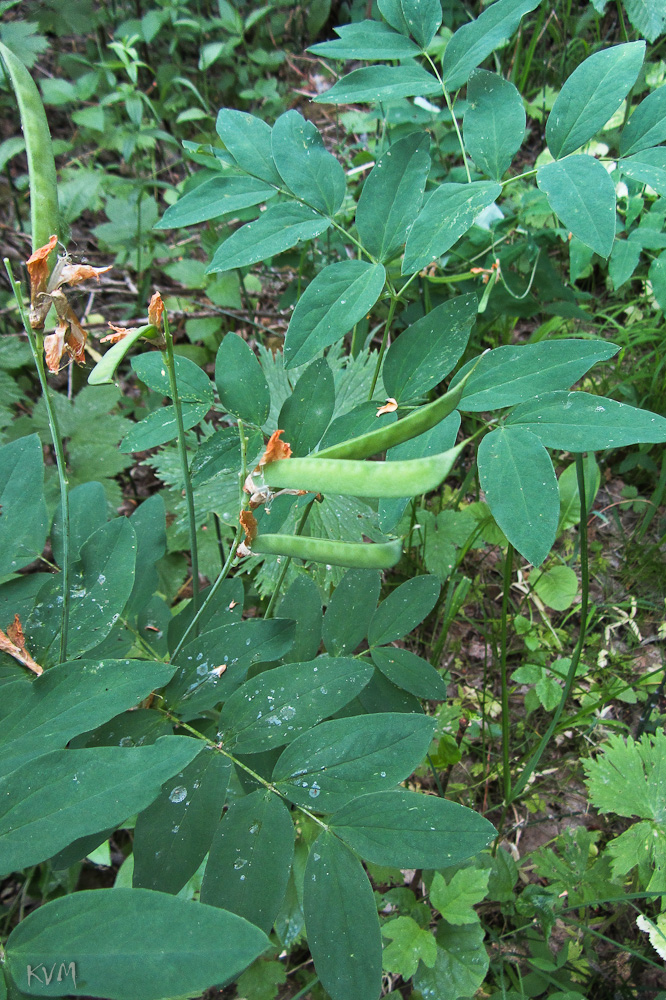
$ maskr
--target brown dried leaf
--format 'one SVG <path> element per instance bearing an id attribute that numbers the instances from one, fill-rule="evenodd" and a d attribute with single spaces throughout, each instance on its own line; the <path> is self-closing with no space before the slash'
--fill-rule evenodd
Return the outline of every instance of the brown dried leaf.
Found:
<path id="1" fill-rule="evenodd" d="M 17 613 L 14 618 L 14 622 L 8 627 L 7 634 L 0 630 L 0 651 L 7 653 L 28 669 L 37 675 L 43 674 L 43 669 L 33 658 L 25 647 L 25 640 L 21 623 Z"/>

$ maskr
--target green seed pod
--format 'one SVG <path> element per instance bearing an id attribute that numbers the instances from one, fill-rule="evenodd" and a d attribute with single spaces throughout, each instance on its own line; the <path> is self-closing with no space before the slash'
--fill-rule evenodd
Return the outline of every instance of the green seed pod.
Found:
<path id="1" fill-rule="evenodd" d="M 32 242 L 33 252 L 47 243 L 51 235 L 59 233 L 59 215 L 56 171 L 50 132 L 43 104 L 38 90 L 30 74 L 22 62 L 4 44 L 0 43 L 0 55 L 17 100 L 26 147 L 30 187 Z"/>
<path id="2" fill-rule="evenodd" d="M 352 568 L 387 569 L 397 564 L 402 555 L 402 544 L 400 540 L 374 544 L 356 543 L 312 537 L 266 534 L 257 536 L 252 545 L 252 553 L 257 554 L 282 555 L 304 560 Z"/>
<path id="3" fill-rule="evenodd" d="M 334 494 L 367 497 L 402 497 L 419 495 L 435 489 L 449 473 L 457 457 L 464 446 L 464 442 L 454 448 L 442 453 L 424 458 L 411 460 L 382 462 L 369 462 L 339 459 L 329 459 L 321 460 L 317 457 L 293 458 L 269 463 L 264 470 L 265 481 L 272 487 L 296 489 Z"/>
<path id="4" fill-rule="evenodd" d="M 93 369 L 88 378 L 88 383 L 94 385 L 107 384 L 112 383 L 117 367 L 134 343 L 141 337 L 154 338 L 159 332 L 154 325 L 149 324 L 130 331 L 126 336 L 111 347 Z"/>

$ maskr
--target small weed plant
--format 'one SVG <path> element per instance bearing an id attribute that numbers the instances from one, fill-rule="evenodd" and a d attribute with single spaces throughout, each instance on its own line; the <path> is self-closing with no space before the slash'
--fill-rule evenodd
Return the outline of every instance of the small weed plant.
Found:
<path id="1" fill-rule="evenodd" d="M 589 914 L 606 905 L 628 905 L 646 939 L 636 966 L 651 973 L 666 950 L 665 737 L 660 730 L 629 739 L 616 732 L 585 765 L 579 788 L 598 812 L 624 818 L 621 832 L 602 844 L 599 830 L 573 825 L 532 854 L 527 872 L 510 837 L 516 805 L 540 808 L 537 782 L 578 723 L 594 730 L 611 683 L 586 667 L 587 638 L 598 611 L 591 598 L 588 523 L 602 477 L 594 454 L 640 444 L 643 467 L 658 469 L 649 446 L 666 441 L 666 418 L 598 393 L 589 370 L 615 359 L 626 343 L 569 334 L 593 296 L 575 283 L 604 261 L 614 290 L 643 272 L 656 307 L 665 307 L 666 86 L 641 99 L 646 41 L 597 46 L 566 78 L 543 113 L 544 140 L 525 162 L 528 60 L 518 61 L 511 78 L 489 68 L 540 0 L 496 0 L 471 21 L 443 28 L 440 0 L 380 0 L 374 18 L 355 19 L 309 50 L 337 79 L 314 98 L 315 105 L 352 107 L 344 127 L 369 137 L 365 151 L 331 144 L 299 110 L 282 111 L 276 88 L 251 78 L 250 65 L 276 67 L 275 52 L 247 43 L 272 8 L 240 12 L 222 1 L 213 27 L 174 1 L 127 24 L 96 68 L 82 55 L 74 82 L 47 80 L 50 103 L 102 94 L 80 125 L 102 132 L 120 102 L 131 123 L 113 139 L 124 159 L 183 138 L 168 125 L 205 120 L 211 95 L 159 73 L 159 109 L 139 84 L 152 39 L 182 31 L 200 41 L 199 70 L 240 62 L 247 102 L 260 94 L 266 117 L 223 106 L 209 137 L 184 142 L 199 170 L 170 193 L 158 222 L 156 174 L 108 210 L 105 241 L 140 211 L 151 248 L 115 258 L 145 276 L 165 231 L 198 232 L 210 258 L 172 261 L 189 280 L 237 283 L 251 312 L 258 274 L 280 267 L 294 276 L 282 297 L 293 309 L 280 350 L 253 349 L 238 332 L 200 328 L 215 352 L 214 379 L 203 355 L 173 344 L 174 301 L 152 294 L 146 320 L 114 328 L 82 387 L 65 398 L 48 383 L 65 358 L 86 364 L 87 332 L 75 312 L 70 288 L 107 272 L 60 253 L 59 184 L 42 99 L 25 64 L 2 42 L 0 54 L 20 111 L 29 169 L 33 251 L 28 263 L 29 300 L 6 259 L 14 303 L 9 308 L 26 336 L 0 343 L 10 371 L 36 371 L 40 396 L 16 418 L 17 382 L 7 374 L 0 459 L 0 687 L 0 871 L 16 889 L 7 908 L 0 996 L 90 996 L 119 1000 L 167 1000 L 217 988 L 250 1000 L 302 997 L 371 1000 L 389 992 L 425 1000 L 503 997 L 601 998 L 595 951 L 613 941 Z M 473 587 L 462 561 L 491 554 L 500 576 L 494 654 L 472 717 L 453 706 L 441 653 Z M 109 520 L 133 457 L 141 457 L 167 487 Z M 630 23 L 650 41 L 659 35 L 659 5 L 626 3 Z M 112 884 L 80 881 L 80 873 L 111 864 L 110 843 L 122 862 Z M 531 337 L 513 336 L 510 324 L 545 307 L 551 316 Z M 123 378 L 143 387 L 136 406 L 117 389 Z M 512 613 L 515 589 L 527 596 L 530 617 Z M 450 775 L 465 753 L 471 755 L 467 783 Z M 571 279 L 565 284 L 552 261 L 565 251 Z M 526 647 L 520 665 L 510 672 L 516 642 Z M 91 167 L 77 179 L 100 186 Z M 546 609 L 567 615 L 554 629 Z M 492 751 L 493 773 L 478 769 Z M 181 586 L 185 550 L 190 585 Z"/>

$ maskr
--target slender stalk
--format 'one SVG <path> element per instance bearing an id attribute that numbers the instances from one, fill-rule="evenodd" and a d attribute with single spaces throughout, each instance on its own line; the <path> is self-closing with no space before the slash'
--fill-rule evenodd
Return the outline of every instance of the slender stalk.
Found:
<path id="1" fill-rule="evenodd" d="M 507 621 L 514 553 L 513 546 L 509 542 L 504 563 L 503 586 L 501 614 L 500 657 L 501 700 L 502 762 L 503 796 L 505 803 L 509 802 L 511 797 L 510 740 L 511 719 L 510 721 L 507 670 Z"/>
<path id="2" fill-rule="evenodd" d="M 185 491 L 188 514 L 191 559 L 193 602 L 195 609 L 199 609 L 199 570 L 194 499 L 187 454 L 187 448 L 182 413 L 182 409 L 177 386 L 173 341 L 166 309 L 164 315 L 165 356 L 171 395 L 175 411 L 178 434 L 177 440 Z"/>
<path id="3" fill-rule="evenodd" d="M 546 748 L 556 730 L 573 685 L 577 669 L 585 642 L 588 620 L 589 580 L 587 523 L 587 506 L 585 494 L 585 483 L 583 457 L 579 452 L 576 456 L 576 467 L 581 511 L 580 530 L 581 590 L 581 619 L 579 637 L 571 661 L 561 698 L 547 731 L 542 738 L 536 751 L 523 770 L 508 801 L 514 801 L 523 790 L 537 767 Z"/>
<path id="4" fill-rule="evenodd" d="M 31 326 L 24 306 L 21 288 L 14 276 L 11 264 L 8 258 L 4 258 L 4 265 L 8 275 L 24 329 L 26 333 L 37 372 L 46 409 L 56 460 L 60 489 L 63 558 L 62 575 L 62 599 L 59 662 L 65 662 L 67 655 L 67 636 L 69 624 L 70 580 L 69 538 L 70 534 L 69 499 L 68 490 L 69 484 L 64 449 L 44 364 L 42 340 L 41 334 L 36 335 Z"/>
<path id="5" fill-rule="evenodd" d="M 427 53 L 424 53 L 428 62 L 439 82 L 449 111 L 451 115 L 461 151 L 463 161 L 467 177 L 467 182 L 471 184 L 471 176 L 469 168 L 463 139 L 454 111 L 450 96 L 434 62 Z"/>
<path id="6" fill-rule="evenodd" d="M 385 352 L 389 332 L 393 319 L 398 300 L 398 296 L 394 296 L 391 300 L 389 311 L 384 329 L 382 341 L 368 397 L 368 401 L 372 399 L 380 372 Z"/>
<path id="7" fill-rule="evenodd" d="M 292 1000 L 300 1000 L 304 997 L 316 986 L 319 981 L 319 976 L 314 976 L 299 992 L 292 997 Z"/>
<path id="8" fill-rule="evenodd" d="M 244 532 L 243 526 L 239 524 L 234 538 L 231 544 L 227 558 L 217 578 L 207 593 L 202 603 L 196 612 L 173 652 L 171 659 L 175 659 L 206 609 L 215 596 L 220 586 L 227 576 L 231 568 L 235 558 L 237 548 Z M 242 420 L 238 419 L 238 424 L 241 454 L 241 468 L 239 474 L 239 502 L 242 509 L 245 504 L 246 500 L 243 488 L 247 474 L 246 465 L 246 449 L 247 441 Z"/>
<path id="9" fill-rule="evenodd" d="M 273 593 L 270 599 L 264 618 L 268 619 L 272 617 L 279 594 L 291 561 L 291 555 L 285 559 Z M 294 535 L 297 536 L 301 535 L 314 502 L 314 497 L 306 506 L 296 528 Z"/>

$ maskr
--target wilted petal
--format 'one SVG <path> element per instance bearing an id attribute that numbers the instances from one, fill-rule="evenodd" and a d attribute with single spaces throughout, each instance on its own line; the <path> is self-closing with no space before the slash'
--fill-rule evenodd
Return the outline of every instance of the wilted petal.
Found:
<path id="1" fill-rule="evenodd" d="M 284 433 L 284 430 L 278 429 L 270 437 L 265 450 L 259 461 L 255 471 L 263 469 L 266 464 L 291 457 L 292 451 L 289 444 L 280 440 L 280 436 Z"/>
<path id="2" fill-rule="evenodd" d="M 258 523 L 253 513 L 247 510 L 242 510 L 239 516 L 239 521 L 245 533 L 245 542 L 247 545 L 251 545 L 252 541 L 256 538 L 258 529 Z"/>
<path id="3" fill-rule="evenodd" d="M 390 397 L 386 400 L 386 404 L 378 408 L 376 415 L 378 417 L 386 413 L 394 412 L 399 407 L 397 402 L 394 398 Z"/>
<path id="4" fill-rule="evenodd" d="M 114 344 L 124 339 L 129 334 L 135 332 L 135 328 L 128 328 L 117 326 L 110 322 L 107 324 L 114 332 L 100 339 L 100 343 L 104 343 L 108 342 Z"/>
<path id="5" fill-rule="evenodd" d="M 65 340 L 65 345 L 66 349 L 72 358 L 79 364 L 85 364 L 85 353 L 84 349 L 87 337 L 87 331 L 83 329 L 79 321 L 71 308 L 68 311 L 67 318 L 69 325 Z"/>
<path id="6" fill-rule="evenodd" d="M 164 304 L 159 291 L 156 291 L 151 298 L 148 308 L 148 317 L 149 323 L 161 329 L 163 320 Z"/>
<path id="7" fill-rule="evenodd" d="M 31 303 L 34 303 L 37 295 L 46 290 L 48 282 L 49 270 L 48 257 L 55 248 L 58 241 L 57 235 L 50 236 L 49 242 L 35 251 L 33 253 L 26 262 L 30 280 L 31 299 Z"/>
<path id="8" fill-rule="evenodd" d="M 101 275 L 111 270 L 112 266 L 108 266 L 99 268 L 88 265 L 80 264 L 72 264 L 67 262 L 59 269 L 56 281 L 52 287 L 59 287 L 63 284 L 75 285 L 84 281 L 94 278 L 98 280 Z"/>
<path id="9" fill-rule="evenodd" d="M 28 669 L 37 675 L 43 674 L 43 669 L 33 658 L 27 650 L 25 646 L 25 640 L 21 623 L 17 613 L 14 618 L 14 622 L 8 627 L 7 634 L 0 630 L 0 651 L 7 653 Z"/>
<path id="10" fill-rule="evenodd" d="M 65 349 L 65 336 L 68 329 L 65 324 L 59 324 L 56 328 L 54 333 L 46 336 L 44 339 L 44 349 L 47 366 L 50 372 L 57 373 L 60 368 L 60 361 Z"/>

